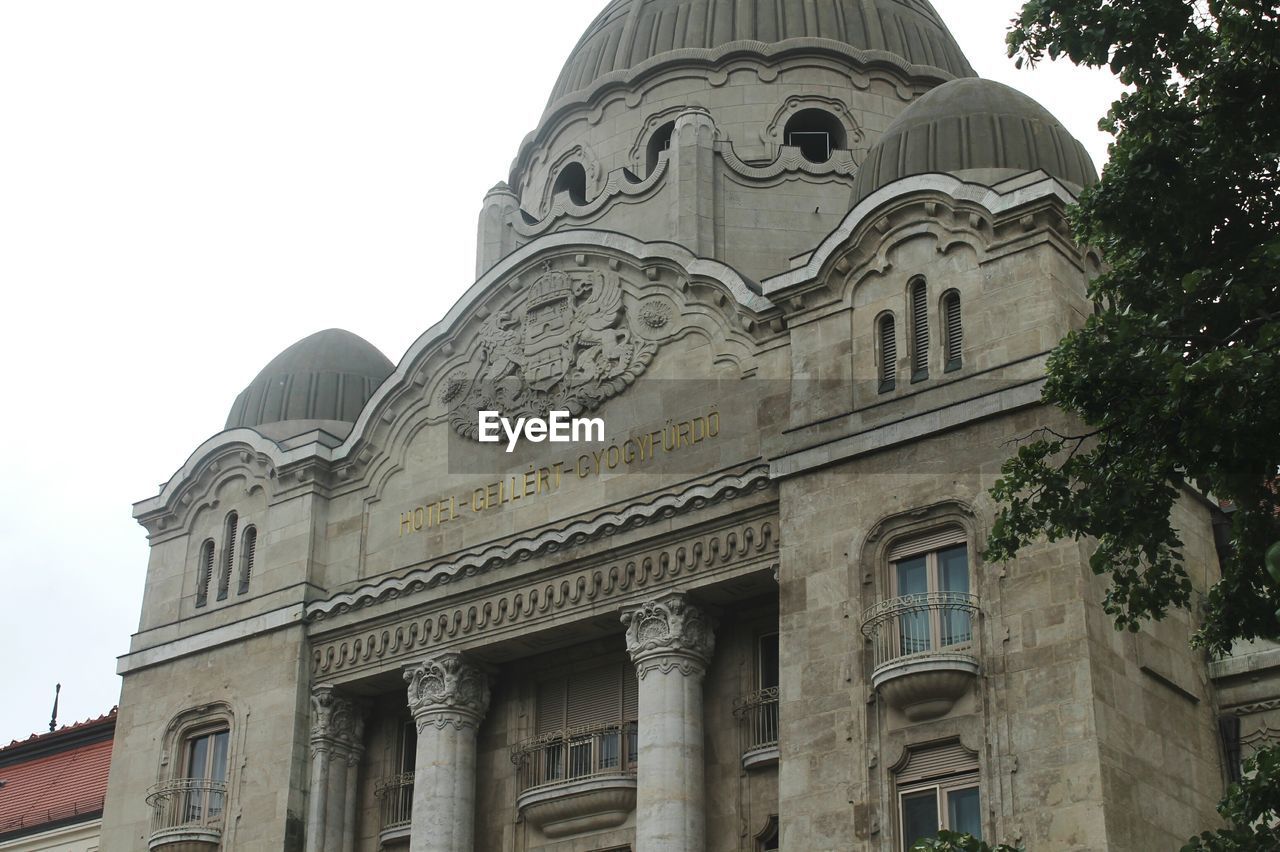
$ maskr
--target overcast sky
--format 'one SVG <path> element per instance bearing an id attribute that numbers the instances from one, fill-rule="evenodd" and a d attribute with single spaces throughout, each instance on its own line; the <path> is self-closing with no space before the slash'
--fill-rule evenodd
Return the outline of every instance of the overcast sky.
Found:
<path id="1" fill-rule="evenodd" d="M 145 533 L 131 518 L 131 503 L 151 496 L 205 438 L 220 430 L 234 397 L 276 353 L 312 331 L 337 326 L 356 331 L 396 361 L 473 280 L 476 214 L 485 190 L 504 178 L 521 138 L 534 127 L 563 60 L 605 0 L 488 0 L 466 3 L 384 0 L 375 3 L 157 0 L 8 0 L 0 4 L 0 363 L 4 363 L 0 508 L 0 745 L 47 728 L 55 681 L 62 683 L 61 723 L 100 715 L 118 701 L 115 662 L 137 624 L 147 557 Z M 1095 124 L 1120 89 L 1108 75 L 1063 65 L 1016 72 L 1004 49 L 1005 27 L 1021 3 L 1009 0 L 934 0 L 979 74 L 1012 84 L 1044 103 L 1103 163 L 1107 141 Z"/>

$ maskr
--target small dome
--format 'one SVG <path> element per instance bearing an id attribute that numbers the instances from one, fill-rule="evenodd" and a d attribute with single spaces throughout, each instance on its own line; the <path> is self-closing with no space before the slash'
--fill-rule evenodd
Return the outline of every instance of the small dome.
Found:
<path id="1" fill-rule="evenodd" d="M 351 425 L 379 385 L 393 371 L 393 364 L 374 346 L 359 336 L 341 329 L 328 329 L 308 336 L 289 347 L 273 359 L 238 396 L 229 414 L 225 428 L 250 427 L 278 440 L 329 424 L 340 423 Z"/>
<path id="2" fill-rule="evenodd" d="M 934 88 L 912 103 L 886 130 L 859 169 L 854 193 L 855 203 L 900 178 L 923 173 L 994 170 L 992 182 L 1039 169 L 1077 189 L 1096 183 L 1098 175 L 1086 150 L 1049 111 L 1027 95 L 995 81 L 969 78 L 953 80 Z"/>
<path id="3" fill-rule="evenodd" d="M 861 51 L 877 52 L 906 64 L 934 67 L 957 77 L 974 75 L 967 59 L 928 0 L 613 0 L 588 27 L 566 62 L 550 97 L 551 104 L 567 95 L 591 88 L 598 80 L 612 75 L 625 76 L 625 72 L 661 55 L 684 51 L 709 51 L 740 42 L 743 52 L 759 52 L 762 46 L 787 42 L 838 42 Z"/>

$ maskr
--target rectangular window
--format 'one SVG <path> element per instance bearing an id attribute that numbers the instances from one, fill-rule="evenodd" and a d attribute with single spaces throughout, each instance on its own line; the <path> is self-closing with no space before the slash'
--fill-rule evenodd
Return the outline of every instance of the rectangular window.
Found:
<path id="1" fill-rule="evenodd" d="M 947 600 L 947 595 L 966 596 L 970 595 L 970 580 L 966 543 L 939 545 L 933 542 L 935 549 L 910 555 L 901 555 L 891 563 L 892 597 L 912 599 L 912 605 L 900 615 L 897 640 L 903 655 L 970 643 L 972 637 L 971 613 Z"/>
<path id="2" fill-rule="evenodd" d="M 228 761 L 229 731 L 224 729 L 195 735 L 189 738 L 187 743 L 185 777 L 192 782 L 186 791 L 185 813 L 187 822 L 203 823 L 217 819 L 222 815 Z"/>
<path id="3" fill-rule="evenodd" d="M 902 846 L 903 852 L 909 852 L 917 841 L 935 836 L 941 830 L 966 833 L 980 839 L 982 835 L 979 791 L 975 777 L 968 776 L 939 783 L 902 790 L 899 795 Z"/>

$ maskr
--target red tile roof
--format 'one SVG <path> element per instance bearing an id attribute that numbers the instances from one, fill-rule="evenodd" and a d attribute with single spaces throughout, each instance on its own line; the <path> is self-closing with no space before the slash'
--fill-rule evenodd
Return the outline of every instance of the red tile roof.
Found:
<path id="1" fill-rule="evenodd" d="M 62 728 L 55 732 L 30 737 L 0 750 L 0 839 L 11 834 L 24 834 L 42 825 L 76 821 L 77 817 L 88 819 L 101 812 L 106 790 L 116 716 L 115 709 L 104 716 Z"/>

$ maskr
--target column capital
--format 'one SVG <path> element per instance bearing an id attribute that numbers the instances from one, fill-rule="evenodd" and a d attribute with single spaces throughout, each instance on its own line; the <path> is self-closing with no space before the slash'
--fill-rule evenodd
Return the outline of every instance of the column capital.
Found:
<path id="1" fill-rule="evenodd" d="M 637 676 L 643 679 L 649 671 L 657 668 L 666 673 L 678 668 L 685 675 L 702 674 L 709 663 L 714 649 L 714 621 L 708 614 L 690 602 L 683 593 L 673 592 L 623 610 L 620 617 L 626 628 L 627 649 L 637 669 Z"/>
<path id="2" fill-rule="evenodd" d="M 310 699 L 311 707 L 310 741 L 314 748 L 333 750 L 335 746 L 344 751 L 363 751 L 364 705 L 340 695 L 332 685 L 320 685 L 312 688 Z"/>
<path id="3" fill-rule="evenodd" d="M 405 667 L 403 675 L 408 685 L 408 703 L 420 733 L 428 724 L 439 728 L 449 724 L 459 728 L 467 725 L 478 726 L 487 711 L 490 695 L 487 675 L 456 652 L 448 652 Z"/>

